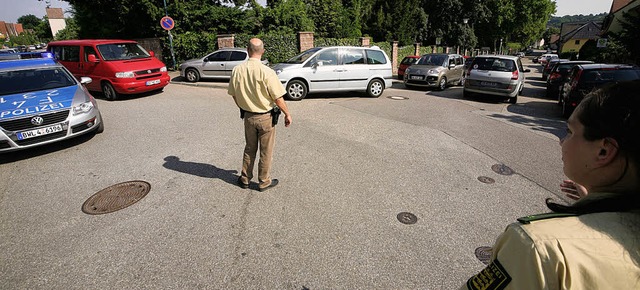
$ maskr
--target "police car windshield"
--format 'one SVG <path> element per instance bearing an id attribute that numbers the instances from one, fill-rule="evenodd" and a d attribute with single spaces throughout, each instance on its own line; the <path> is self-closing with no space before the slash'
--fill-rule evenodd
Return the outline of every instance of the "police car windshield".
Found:
<path id="1" fill-rule="evenodd" d="M 61 68 L 51 67 L 46 68 L 30 69 L 11 71 L 6 71 L 0 72 L 0 95 L 6 95 L 22 93 L 52 89 L 71 86 L 76 84 L 75 80 L 66 71 Z"/>
<path id="2" fill-rule="evenodd" d="M 149 53 L 146 50 L 136 43 L 122 43 L 118 44 L 109 44 L 99 45 L 96 47 L 105 60 L 109 61 L 118 60 L 126 60 L 144 58 L 150 57 Z"/>
<path id="3" fill-rule="evenodd" d="M 286 63 L 291 64 L 300 64 L 304 62 L 309 58 L 316 52 L 321 49 L 320 47 L 316 47 L 305 51 L 300 54 L 293 57 L 286 61 Z"/>

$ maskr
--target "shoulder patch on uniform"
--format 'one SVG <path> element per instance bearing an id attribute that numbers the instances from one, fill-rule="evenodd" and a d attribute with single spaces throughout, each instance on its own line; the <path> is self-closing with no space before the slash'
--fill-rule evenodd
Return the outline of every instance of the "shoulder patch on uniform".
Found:
<path id="1" fill-rule="evenodd" d="M 577 214 L 569 213 L 545 213 L 541 214 L 531 215 L 523 217 L 517 219 L 520 223 L 524 224 L 528 224 L 533 221 L 542 220 L 546 219 L 564 217 L 577 216 Z"/>
<path id="2" fill-rule="evenodd" d="M 474 276 L 470 278 L 467 282 L 467 288 L 470 290 L 482 289 L 489 290 L 502 290 L 510 283 L 512 279 L 497 259 L 495 259 L 483 270 Z"/>

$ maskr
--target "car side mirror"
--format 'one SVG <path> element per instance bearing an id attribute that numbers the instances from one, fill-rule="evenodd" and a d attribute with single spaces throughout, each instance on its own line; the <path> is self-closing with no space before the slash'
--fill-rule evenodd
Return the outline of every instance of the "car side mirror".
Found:
<path id="1" fill-rule="evenodd" d="M 92 82 L 92 78 L 88 77 L 82 77 L 81 76 L 80 83 L 84 85 L 88 84 Z"/>
<path id="2" fill-rule="evenodd" d="M 149 51 L 150 56 L 153 57 L 155 56 L 155 53 L 153 51 Z"/>
<path id="3" fill-rule="evenodd" d="M 323 66 L 323 61 L 318 61 L 314 63 L 313 68 L 317 68 L 319 66 Z"/>
<path id="4" fill-rule="evenodd" d="M 89 54 L 87 58 L 88 60 L 88 62 L 94 63 L 98 63 L 99 61 L 94 54 Z"/>

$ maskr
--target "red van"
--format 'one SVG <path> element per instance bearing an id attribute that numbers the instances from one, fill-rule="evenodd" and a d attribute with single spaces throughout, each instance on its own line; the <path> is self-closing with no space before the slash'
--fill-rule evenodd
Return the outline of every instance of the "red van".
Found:
<path id="1" fill-rule="evenodd" d="M 145 49 L 136 42 L 131 40 L 95 39 L 85 39 L 83 40 L 67 40 L 50 42 L 47 47 L 48 51 L 78 79 L 82 77 L 90 77 L 93 81 L 85 86 L 92 91 L 101 91 L 107 100 L 116 100 L 120 94 L 134 94 L 163 89 L 170 81 L 165 64 L 156 58 L 154 53 Z"/>

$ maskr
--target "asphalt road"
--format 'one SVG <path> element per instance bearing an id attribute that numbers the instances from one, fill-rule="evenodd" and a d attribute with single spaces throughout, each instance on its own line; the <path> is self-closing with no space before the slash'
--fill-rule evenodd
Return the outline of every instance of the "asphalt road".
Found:
<path id="1" fill-rule="evenodd" d="M 449 289 L 456 289 L 484 266 L 473 254 L 477 247 L 491 245 L 508 224 L 525 215 L 547 211 L 543 201 L 549 197 L 559 198 L 558 185 L 563 177 L 558 137 L 564 132 L 564 122 L 553 100 L 544 99 L 544 85 L 534 64 L 525 91 L 516 105 L 485 99 L 462 100 L 462 88 L 453 86 L 442 92 L 404 89 L 400 82 L 376 99 L 353 93 L 313 95 L 301 102 L 287 102 L 294 117 L 290 129 L 278 124 L 273 173 L 282 183 L 266 192 L 235 187 L 244 143 L 241 118 L 232 100 L 226 93 L 226 82 L 204 81 L 197 86 L 183 85 L 178 77 L 161 93 L 112 101 L 98 100 L 106 124 L 104 133 L 37 149 L 0 155 L 0 289 Z M 89 215 L 80 211 L 84 201 L 103 188 L 129 180 L 143 180 L 152 184 L 150 194 L 131 206 L 109 214 Z M 416 224 L 401 224 L 396 216 L 403 211 L 417 215 Z M 491 168 L 502 163 L 516 172 L 511 175 L 500 175 Z M 495 183 L 481 183 L 479 177 L 491 177 Z"/>

